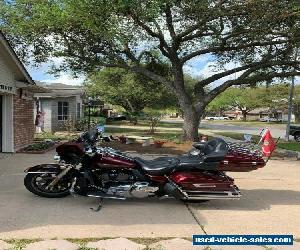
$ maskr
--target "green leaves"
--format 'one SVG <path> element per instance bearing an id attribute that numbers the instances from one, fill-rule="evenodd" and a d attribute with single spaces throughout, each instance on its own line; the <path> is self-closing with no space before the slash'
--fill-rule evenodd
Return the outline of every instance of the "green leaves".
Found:
<path id="1" fill-rule="evenodd" d="M 280 84 L 275 84 L 267 88 L 262 86 L 253 88 L 230 88 L 221 94 L 217 97 L 208 105 L 207 110 L 211 112 L 221 112 L 237 108 L 241 110 L 245 110 L 247 112 L 257 108 L 262 108 L 279 109 L 283 110 L 287 108 L 287 102 L 289 94 L 289 85 L 285 83 Z M 297 93 L 300 92 L 300 87 L 296 85 L 296 96 L 294 101 L 297 103 L 298 97 Z"/>
<path id="2" fill-rule="evenodd" d="M 145 77 L 120 68 L 106 68 L 97 73 L 90 76 L 85 86 L 89 95 L 94 96 L 98 96 L 103 100 L 109 103 L 122 106 L 127 111 L 131 113 L 137 113 L 143 111 L 144 107 L 153 108 L 165 108 L 174 105 L 176 101 L 173 95 L 169 93 L 165 86 L 160 83 L 152 81 Z"/>

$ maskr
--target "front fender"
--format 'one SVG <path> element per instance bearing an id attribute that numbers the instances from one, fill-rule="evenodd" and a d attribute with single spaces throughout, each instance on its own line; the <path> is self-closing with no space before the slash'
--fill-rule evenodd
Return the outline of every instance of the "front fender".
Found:
<path id="1" fill-rule="evenodd" d="M 23 171 L 26 173 L 57 173 L 61 172 L 62 168 L 59 164 L 41 164 L 39 165 L 35 165 L 37 166 L 30 167 Z"/>

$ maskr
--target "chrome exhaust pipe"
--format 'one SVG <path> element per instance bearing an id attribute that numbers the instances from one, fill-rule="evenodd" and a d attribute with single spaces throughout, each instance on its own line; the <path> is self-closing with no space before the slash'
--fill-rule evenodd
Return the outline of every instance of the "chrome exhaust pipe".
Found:
<path id="1" fill-rule="evenodd" d="M 242 195 L 238 188 L 237 189 L 236 185 L 232 191 L 208 191 L 188 190 L 184 190 L 184 191 L 187 195 L 187 199 L 185 200 L 204 200 L 223 199 L 223 200 L 230 199 L 228 200 L 236 199 L 240 199 Z"/>

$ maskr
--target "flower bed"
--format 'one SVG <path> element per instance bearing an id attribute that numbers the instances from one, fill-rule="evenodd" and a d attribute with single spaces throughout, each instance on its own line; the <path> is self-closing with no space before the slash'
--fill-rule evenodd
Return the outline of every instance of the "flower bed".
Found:
<path id="1" fill-rule="evenodd" d="M 38 154 L 42 154 L 51 150 L 55 148 L 59 145 L 59 143 L 51 140 L 46 140 L 44 141 L 38 141 L 23 148 L 18 151 L 18 153 L 23 153 Z"/>

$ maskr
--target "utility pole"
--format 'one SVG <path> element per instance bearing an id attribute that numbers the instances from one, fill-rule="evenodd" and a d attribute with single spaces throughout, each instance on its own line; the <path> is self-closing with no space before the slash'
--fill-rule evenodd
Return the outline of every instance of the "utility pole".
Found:
<path id="1" fill-rule="evenodd" d="M 292 111 L 293 105 L 293 101 L 295 89 L 295 76 L 292 76 L 291 84 L 290 89 L 289 97 L 288 108 L 288 117 L 286 129 L 286 133 L 285 140 L 288 141 L 289 141 L 290 127 L 291 123 Z M 297 50 L 296 48 L 295 57 L 295 62 L 297 59 Z M 296 70 L 296 68 L 294 68 L 294 73 Z"/>
<path id="2" fill-rule="evenodd" d="M 88 131 L 90 131 L 91 125 L 91 113 L 92 99 L 90 96 L 88 99 Z"/>
<path id="3" fill-rule="evenodd" d="M 292 111 L 293 101 L 295 85 L 295 76 L 292 76 L 292 78 L 290 90 L 288 106 L 288 119 L 286 129 L 286 135 L 285 137 L 286 141 L 289 141 L 290 128 L 291 122 Z"/>

